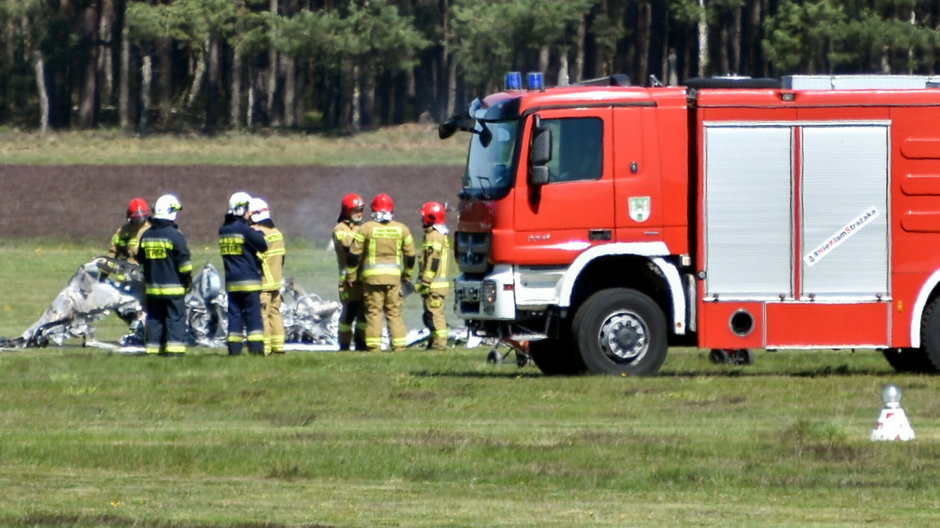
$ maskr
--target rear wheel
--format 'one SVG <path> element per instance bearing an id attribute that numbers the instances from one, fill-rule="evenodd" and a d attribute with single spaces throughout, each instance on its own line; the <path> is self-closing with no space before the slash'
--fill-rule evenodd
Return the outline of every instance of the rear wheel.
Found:
<path id="1" fill-rule="evenodd" d="M 914 354 L 904 361 L 910 362 L 916 370 L 913 372 L 937 372 L 940 367 L 940 298 L 936 298 L 925 309 L 921 324 L 921 335 L 922 349 L 919 354 Z"/>
<path id="2" fill-rule="evenodd" d="M 928 373 L 934 371 L 930 362 L 927 357 L 923 348 L 894 348 L 881 350 L 888 363 L 898 372 L 907 373 Z"/>
<path id="3" fill-rule="evenodd" d="M 639 291 L 621 288 L 600 290 L 587 299 L 577 311 L 572 324 L 574 339 L 585 367 L 592 374 L 623 374 L 643 376 L 656 375 L 666 359 L 667 347 L 666 322 L 662 310 L 651 298 Z"/>

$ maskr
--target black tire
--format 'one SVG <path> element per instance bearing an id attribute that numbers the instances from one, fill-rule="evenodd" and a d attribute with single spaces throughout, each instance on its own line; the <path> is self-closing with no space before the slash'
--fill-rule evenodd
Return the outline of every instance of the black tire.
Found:
<path id="1" fill-rule="evenodd" d="M 709 354 L 709 361 L 714 364 L 727 364 L 730 359 L 728 352 L 724 349 L 712 349 Z"/>
<path id="2" fill-rule="evenodd" d="M 560 339 L 543 339 L 529 343 L 529 356 L 542 373 L 548 376 L 571 376 L 583 373 L 585 368 L 574 348 L 569 337 L 565 336 Z"/>
<path id="3" fill-rule="evenodd" d="M 738 365 L 754 365 L 754 357 L 753 352 L 749 349 L 737 349 L 734 353 L 734 363 Z"/>
<path id="4" fill-rule="evenodd" d="M 649 297 L 639 291 L 621 288 L 614 288 L 599 291 L 587 299 L 577 311 L 572 324 L 574 340 L 587 371 L 593 374 L 652 376 L 657 374 L 665 360 L 668 346 L 665 317 L 659 306 Z"/>
<path id="5" fill-rule="evenodd" d="M 934 372 L 923 348 L 893 348 L 891 349 L 883 349 L 882 352 L 887 361 L 895 371 L 902 373 L 927 373 Z"/>
<path id="6" fill-rule="evenodd" d="M 910 360 L 918 370 L 914 370 L 914 372 L 936 373 L 940 368 L 940 297 L 932 301 L 925 309 L 921 323 L 922 360 Z"/>

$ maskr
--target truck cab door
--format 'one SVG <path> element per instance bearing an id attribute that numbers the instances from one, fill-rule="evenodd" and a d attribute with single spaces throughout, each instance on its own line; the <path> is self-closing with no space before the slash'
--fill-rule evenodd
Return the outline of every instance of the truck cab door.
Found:
<path id="1" fill-rule="evenodd" d="M 526 153 L 518 179 L 514 217 L 515 251 L 520 264 L 539 265 L 566 264 L 590 246 L 611 241 L 614 233 L 614 206 L 612 130 L 612 114 L 610 108 L 594 108 L 572 109 L 540 111 L 536 117 L 540 127 L 550 130 L 551 136 L 550 158 L 547 163 L 547 181 L 537 183 L 528 178 L 528 157 Z M 535 115 L 527 128 L 526 144 L 532 141 Z"/>

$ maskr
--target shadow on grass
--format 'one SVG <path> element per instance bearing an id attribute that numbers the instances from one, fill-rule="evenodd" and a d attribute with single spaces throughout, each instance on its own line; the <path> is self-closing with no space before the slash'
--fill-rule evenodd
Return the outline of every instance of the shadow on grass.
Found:
<path id="1" fill-rule="evenodd" d="M 78 528 L 180 528 L 211 528 L 218 525 L 194 522 L 154 520 L 150 521 L 134 519 L 111 514 L 87 515 L 71 515 L 48 513 L 34 513 L 10 520 L 12 527 L 25 527 L 36 528 L 68 526 Z M 312 528 L 332 528 L 328 525 L 314 524 L 284 524 L 268 522 L 245 522 L 228 525 L 234 528 L 285 528 L 289 527 Z"/>
<path id="2" fill-rule="evenodd" d="M 792 377 L 801 378 L 813 378 L 898 375 L 893 369 L 865 368 L 852 367 L 847 364 L 837 366 L 823 366 L 812 369 L 774 372 L 750 370 L 746 367 L 732 367 L 727 370 L 702 370 L 662 371 L 655 376 L 661 378 L 696 378 L 703 377 L 726 378 Z M 420 370 L 411 372 L 411 375 L 418 377 L 469 378 L 489 379 L 498 378 L 516 379 L 521 378 L 573 377 L 580 376 L 546 376 L 540 372 L 531 370 L 505 371 L 465 371 L 461 372 Z"/>

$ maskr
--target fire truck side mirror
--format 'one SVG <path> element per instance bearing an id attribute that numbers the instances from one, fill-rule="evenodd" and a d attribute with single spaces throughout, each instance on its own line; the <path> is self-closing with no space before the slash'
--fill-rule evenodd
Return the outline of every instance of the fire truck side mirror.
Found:
<path id="1" fill-rule="evenodd" d="M 547 165 L 552 157 L 552 131 L 549 127 L 536 126 L 533 130 L 533 135 L 530 149 L 529 162 L 529 183 L 533 185 L 543 185 L 549 183 L 549 173 Z"/>

